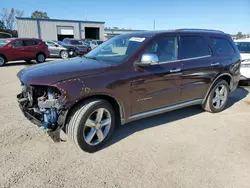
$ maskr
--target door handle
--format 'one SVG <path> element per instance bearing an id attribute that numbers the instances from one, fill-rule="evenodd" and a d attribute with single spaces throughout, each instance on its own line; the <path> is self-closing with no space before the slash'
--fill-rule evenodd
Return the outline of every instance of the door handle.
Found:
<path id="1" fill-rule="evenodd" d="M 171 69 L 170 71 L 171 73 L 180 72 L 182 70 L 179 68 L 174 68 L 176 69 Z"/>
<path id="2" fill-rule="evenodd" d="M 212 63 L 211 66 L 217 66 L 221 64 L 218 62 L 214 62 L 216 63 Z"/>

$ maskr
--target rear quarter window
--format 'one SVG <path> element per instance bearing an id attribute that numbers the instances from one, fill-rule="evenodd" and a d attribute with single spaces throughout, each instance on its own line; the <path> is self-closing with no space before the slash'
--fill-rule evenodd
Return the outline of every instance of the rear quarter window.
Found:
<path id="1" fill-rule="evenodd" d="M 228 39 L 220 37 L 210 37 L 212 41 L 213 46 L 214 46 L 217 51 L 217 52 L 221 53 L 225 53 L 229 54 L 231 53 L 235 53 L 235 51 L 231 43 L 230 43 Z"/>

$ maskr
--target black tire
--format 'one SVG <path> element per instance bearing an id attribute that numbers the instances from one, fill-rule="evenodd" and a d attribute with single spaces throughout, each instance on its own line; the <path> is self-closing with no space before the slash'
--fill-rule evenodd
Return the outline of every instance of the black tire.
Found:
<path id="1" fill-rule="evenodd" d="M 2 55 L 0 55 L 0 66 L 4 66 L 6 63 L 7 62 L 5 57 Z"/>
<path id="2" fill-rule="evenodd" d="M 36 61 L 37 63 L 41 63 L 45 62 L 46 58 L 45 54 L 41 53 L 38 53 L 36 57 Z"/>
<path id="3" fill-rule="evenodd" d="M 220 112 L 224 110 L 227 104 L 229 95 L 229 87 L 228 83 L 224 80 L 219 79 L 214 85 L 209 94 L 204 105 L 203 104 L 203 108 L 206 112 L 207 111 L 211 113 L 216 113 Z M 215 108 L 213 102 L 214 97 L 216 89 L 222 87 L 222 86 L 226 86 L 225 87 L 227 94 L 225 98 L 226 98 L 225 102 L 223 104 L 220 108 Z"/>
<path id="4" fill-rule="evenodd" d="M 108 102 L 104 100 L 100 99 L 92 99 L 94 100 L 89 100 L 82 103 L 77 106 L 73 111 L 70 116 L 70 118 L 66 127 L 66 133 L 71 140 L 75 143 L 75 145 L 84 151 L 91 153 L 95 152 L 102 148 L 103 145 L 109 140 L 111 136 L 114 131 L 115 125 L 115 113 L 113 108 L 111 104 Z M 91 115 L 94 111 L 100 108 L 104 108 L 108 110 L 111 116 L 111 124 L 109 130 L 106 137 L 99 144 L 95 145 L 91 145 L 86 142 L 84 136 L 84 130 L 85 124 L 90 115 Z"/>
<path id="5" fill-rule="evenodd" d="M 60 57 L 63 59 L 68 59 L 69 58 L 69 54 L 68 51 L 64 50 L 63 49 L 60 53 Z"/>

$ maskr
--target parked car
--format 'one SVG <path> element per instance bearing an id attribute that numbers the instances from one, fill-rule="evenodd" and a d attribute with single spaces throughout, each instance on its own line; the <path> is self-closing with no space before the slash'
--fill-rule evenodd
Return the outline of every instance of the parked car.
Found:
<path id="1" fill-rule="evenodd" d="M 26 60 L 24 61 L 29 62 L 34 59 L 35 59 L 37 63 L 41 63 L 44 62 L 49 55 L 48 46 L 42 40 L 33 38 L 10 38 L 6 39 L 0 39 L 0 66 L 1 66 L 5 65 L 8 61 L 22 60 Z"/>
<path id="2" fill-rule="evenodd" d="M 55 43 L 62 46 L 67 49 L 70 57 L 73 57 L 78 56 L 79 52 L 78 53 L 78 48 L 75 46 L 66 44 L 60 41 L 52 41 Z"/>
<path id="3" fill-rule="evenodd" d="M 91 49 L 90 41 L 85 39 L 80 40 L 82 41 L 83 45 L 85 45 L 88 49 L 88 51 L 91 51 L 92 47 Z"/>
<path id="4" fill-rule="evenodd" d="M 81 40 L 74 39 L 64 38 L 62 42 L 66 44 L 76 46 L 78 50 L 79 54 L 79 55 L 83 55 L 89 52 L 89 51 L 88 47 L 85 46 Z"/>
<path id="5" fill-rule="evenodd" d="M 40 126 L 49 130 L 64 130 L 69 137 L 81 149 L 88 152 L 94 152 L 98 150 L 110 139 L 115 127 L 131 121 L 193 105 L 201 105 L 207 112 L 218 113 L 225 109 L 229 99 L 229 92 L 236 90 L 240 77 L 240 69 L 241 63 L 240 54 L 230 36 L 220 31 L 191 29 L 181 29 L 169 31 L 153 31 L 134 33 L 116 36 L 97 47 L 84 56 L 61 62 L 55 62 L 40 66 L 32 67 L 21 70 L 17 75 L 23 86 L 22 92 L 17 96 L 21 109 L 26 117 Z M 127 44 L 122 47 L 115 44 Z"/>
<path id="6" fill-rule="evenodd" d="M 62 57 L 60 58 L 65 59 L 69 58 L 69 53 L 67 49 L 67 48 L 64 47 L 52 41 L 46 41 L 46 43 L 48 46 L 49 51 L 50 53 L 50 57 Z"/>
<path id="7" fill-rule="evenodd" d="M 90 40 L 90 45 L 92 49 L 93 49 L 103 43 L 103 41 L 99 40 L 92 40 L 91 42 Z"/>
<path id="8" fill-rule="evenodd" d="M 249 85 L 250 87 L 250 39 L 248 38 L 246 39 L 241 39 L 235 40 L 236 45 L 238 48 L 240 52 L 242 60 L 241 69 L 241 83 L 245 85 Z"/>

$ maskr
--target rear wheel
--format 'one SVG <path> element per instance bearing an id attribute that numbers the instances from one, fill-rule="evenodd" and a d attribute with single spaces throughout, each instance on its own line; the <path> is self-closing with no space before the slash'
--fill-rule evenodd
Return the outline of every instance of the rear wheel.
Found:
<path id="1" fill-rule="evenodd" d="M 41 63 L 45 62 L 46 58 L 46 57 L 43 53 L 39 53 L 38 55 L 37 53 L 36 60 L 37 63 Z"/>
<path id="2" fill-rule="evenodd" d="M 63 59 L 67 59 L 69 56 L 69 55 L 68 51 L 64 50 L 63 49 L 60 53 L 60 57 Z"/>
<path id="3" fill-rule="evenodd" d="M 83 150 L 90 153 L 94 152 L 98 150 L 108 141 L 112 134 L 114 130 L 115 124 L 115 114 L 111 104 L 104 100 L 97 99 L 95 100 L 91 100 L 87 101 L 75 108 L 74 112 L 73 112 L 71 117 L 67 126 L 66 132 L 71 140 L 73 140 L 75 144 Z"/>
<path id="4" fill-rule="evenodd" d="M 210 92 L 208 96 L 205 104 L 204 107 L 205 110 L 212 113 L 217 113 L 223 111 L 225 108 L 228 100 L 229 92 L 229 87 L 228 83 L 224 80 L 218 80 Z"/>
<path id="5" fill-rule="evenodd" d="M 4 66 L 6 64 L 6 60 L 5 57 L 0 55 L 0 66 Z"/>

